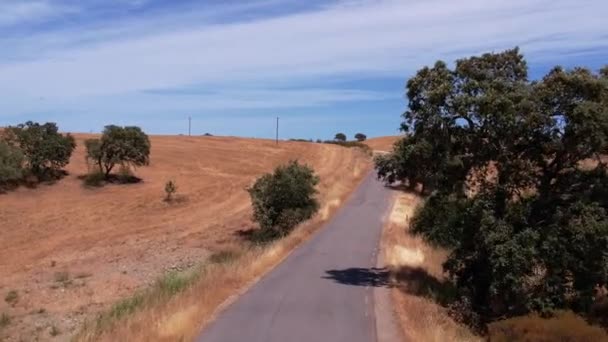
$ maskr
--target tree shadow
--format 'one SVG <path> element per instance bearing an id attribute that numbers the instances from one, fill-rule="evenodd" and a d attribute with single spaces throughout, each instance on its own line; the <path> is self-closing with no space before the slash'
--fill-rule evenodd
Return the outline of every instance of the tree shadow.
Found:
<path id="1" fill-rule="evenodd" d="M 454 284 L 448 281 L 441 280 L 431 275 L 425 269 L 404 266 L 394 270 L 391 273 L 395 286 L 404 292 L 412 295 L 430 298 L 441 305 L 445 306 L 457 299 L 457 292 Z"/>
<path id="2" fill-rule="evenodd" d="M 390 272 L 385 268 L 377 268 L 351 268 L 339 270 L 330 270 L 326 271 L 326 275 L 321 278 L 328 279 L 340 284 L 354 286 L 388 287 L 390 287 Z"/>
<path id="3" fill-rule="evenodd" d="M 16 190 L 22 186 L 29 189 L 35 189 L 42 185 L 51 186 L 55 184 L 70 174 L 64 170 L 49 170 L 37 175 L 27 174 L 20 179 L 7 182 L 0 183 L 0 194 L 6 194 Z"/>

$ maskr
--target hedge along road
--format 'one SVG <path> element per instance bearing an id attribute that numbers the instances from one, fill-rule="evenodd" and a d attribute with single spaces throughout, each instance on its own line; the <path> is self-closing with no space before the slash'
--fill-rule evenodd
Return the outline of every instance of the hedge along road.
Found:
<path id="1" fill-rule="evenodd" d="M 374 173 L 370 173 L 344 205 L 325 226 L 308 241 L 296 249 L 290 256 L 223 311 L 207 327 L 196 340 L 202 342 L 234 342 L 335 341 L 368 342 L 377 340 L 373 288 L 386 286 L 387 274 L 383 270 L 375 268 L 384 217 L 389 208 L 391 193 L 376 178 Z"/>

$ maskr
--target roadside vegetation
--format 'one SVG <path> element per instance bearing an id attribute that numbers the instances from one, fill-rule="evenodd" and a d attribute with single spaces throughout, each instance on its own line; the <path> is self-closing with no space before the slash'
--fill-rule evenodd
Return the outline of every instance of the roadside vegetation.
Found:
<path id="1" fill-rule="evenodd" d="M 425 201 L 413 218 L 411 230 L 432 246 L 446 250 L 447 255 L 442 268 L 450 295 L 435 299 L 450 310 L 455 318 L 482 334 L 491 333 L 498 340 L 520 340 L 538 333 L 543 338 L 585 340 L 582 336 L 607 336 L 585 322 L 597 322 L 608 290 L 608 182 L 605 155 L 608 151 L 608 66 L 597 73 L 584 68 L 565 69 L 556 67 L 538 81 L 529 81 L 526 61 L 517 49 L 458 60 L 452 70 L 442 61 L 420 70 L 407 83 L 408 110 L 403 114 L 402 129 L 407 136 L 395 143 L 393 153 L 376 157 L 376 166 L 380 178 L 390 184 L 401 184 L 425 196 Z M 562 315 L 559 310 L 570 310 L 584 319 L 574 332 L 549 331 L 547 325 L 571 322 L 570 314 Z M 514 316 L 519 318 L 500 324 L 493 323 Z"/>
<path id="2" fill-rule="evenodd" d="M 319 209 L 319 204 L 315 196 L 317 192 L 315 186 L 319 183 L 319 179 L 312 168 L 300 164 L 296 161 L 291 161 L 287 165 L 277 167 L 272 174 L 267 174 L 257 179 L 253 186 L 247 189 L 250 195 L 253 211 L 253 220 L 259 224 L 259 229 L 252 234 L 253 241 L 262 242 L 269 241 L 286 236 L 298 224 L 311 218 Z"/>

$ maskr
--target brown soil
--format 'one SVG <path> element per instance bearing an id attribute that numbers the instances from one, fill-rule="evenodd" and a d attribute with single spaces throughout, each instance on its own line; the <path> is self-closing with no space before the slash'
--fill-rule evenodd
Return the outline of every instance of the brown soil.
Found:
<path id="1" fill-rule="evenodd" d="M 368 159 L 357 149 L 349 149 L 331 145 L 294 142 L 281 142 L 277 147 L 273 141 L 222 137 L 196 137 L 152 136 L 151 166 L 136 169 L 136 175 L 144 180 L 140 183 L 127 185 L 110 184 L 100 188 L 87 188 L 78 177 L 87 173 L 82 141 L 90 135 L 77 135 L 78 146 L 67 168 L 69 175 L 52 185 L 44 184 L 35 189 L 21 188 L 0 197 L 0 293 L 3 299 L 12 290 L 17 291 L 17 301 L 0 301 L 0 314 L 5 313 L 11 317 L 10 324 L 0 328 L 0 340 L 67 340 L 85 319 L 152 282 L 168 270 L 188 268 L 215 251 L 237 247 L 243 243 L 236 231 L 251 228 L 249 196 L 244 189 L 260 175 L 292 159 L 297 159 L 314 167 L 321 179 L 319 190 L 323 217 L 356 184 L 369 165 Z M 175 203 L 164 202 L 164 183 L 173 179 L 178 187 Z M 53 327 L 59 335 L 53 337 Z"/>

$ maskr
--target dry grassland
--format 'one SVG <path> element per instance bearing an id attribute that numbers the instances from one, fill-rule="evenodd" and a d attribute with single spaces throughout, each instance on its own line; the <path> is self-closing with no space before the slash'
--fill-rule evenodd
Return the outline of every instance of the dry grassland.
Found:
<path id="1" fill-rule="evenodd" d="M 474 335 L 463 326 L 458 324 L 451 319 L 444 308 L 431 299 L 431 291 L 439 289 L 444 279 L 442 264 L 447 258 L 447 251 L 431 247 L 420 236 L 415 236 L 409 232 L 409 223 L 417 208 L 423 201 L 418 195 L 411 193 L 398 192 L 395 196 L 395 200 L 382 240 L 382 248 L 384 260 L 391 273 L 392 293 L 395 313 L 401 329 L 408 341 L 447 342 L 481 341 L 482 339 Z"/>
<path id="2" fill-rule="evenodd" d="M 128 322 L 113 328 L 120 340 L 176 339 L 192 336 L 224 300 L 273 266 L 331 214 L 357 184 L 370 167 L 369 158 L 358 150 L 329 145 L 282 141 L 278 146 L 268 140 L 216 137 L 152 136 L 151 165 L 135 171 L 144 182 L 130 185 L 108 185 L 102 188 L 86 188 L 78 177 L 86 173 L 83 142 L 89 135 L 77 135 L 78 146 L 67 168 L 69 175 L 52 185 L 41 185 L 36 189 L 21 188 L 0 197 L 0 293 L 3 297 L 13 290 L 18 294 L 15 302 L 0 302 L 0 313 L 10 316 L 10 322 L 0 329 L 0 337 L 9 340 L 68 340 L 86 319 L 107 311 L 111 304 L 151 286 L 157 278 L 170 271 L 191 269 L 214 253 L 230 250 L 241 256 L 233 261 L 212 263 L 202 269 L 200 278 L 187 290 L 171 299 L 165 298 L 146 304 L 157 308 L 130 315 Z M 322 207 L 320 215 L 284 241 L 263 249 L 247 249 L 237 231 L 252 228 L 249 198 L 245 190 L 258 176 L 291 159 L 297 159 L 312 166 L 320 176 L 319 197 Z M 176 181 L 178 201 L 171 204 L 164 202 L 164 183 L 170 179 Z M 99 338 L 88 327 L 79 337 Z"/>

